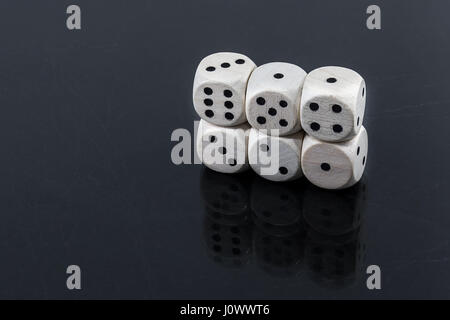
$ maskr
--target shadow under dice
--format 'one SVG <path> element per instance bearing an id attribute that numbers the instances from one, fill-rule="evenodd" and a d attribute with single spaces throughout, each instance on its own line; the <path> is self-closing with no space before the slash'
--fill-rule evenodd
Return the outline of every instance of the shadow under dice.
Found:
<path id="1" fill-rule="evenodd" d="M 300 103 L 300 96 L 306 74 L 304 70 L 297 66 L 292 64 L 279 62 L 274 62 L 260 66 L 253 71 L 248 82 L 246 98 L 246 112 L 248 121 L 255 129 L 268 129 L 268 134 L 272 134 L 270 130 L 277 129 L 280 136 L 288 135 L 297 132 L 301 129 L 299 117 Z"/>
<path id="2" fill-rule="evenodd" d="M 367 132 L 363 126 L 358 134 L 352 139 L 348 141 L 337 143 L 331 143 L 322 141 L 308 135 L 305 136 L 302 149 L 302 162 L 303 173 L 310 182 L 319 187 L 327 189 L 342 189 L 352 186 L 360 180 L 362 176 L 367 162 L 368 140 Z"/>
<path id="3" fill-rule="evenodd" d="M 247 152 L 248 144 L 248 137 L 250 126 L 246 123 L 231 128 L 227 127 L 220 127 L 207 122 L 201 119 L 198 128 L 196 147 L 198 156 L 204 165 L 213 170 L 224 173 L 236 173 L 249 169 Z"/>
<path id="4" fill-rule="evenodd" d="M 200 63 L 196 71 L 193 88 L 193 99 L 194 107 L 199 116 L 203 119 L 214 124 L 222 126 L 234 126 L 246 122 L 245 107 L 245 97 L 247 84 L 250 74 L 256 66 L 252 60 L 244 55 L 236 53 L 221 52 L 210 55 L 204 58 Z"/>
<path id="5" fill-rule="evenodd" d="M 297 179 L 302 176 L 302 170 L 300 164 L 301 151 L 304 134 L 300 132 L 287 136 L 280 137 L 267 135 L 263 132 L 252 128 L 249 136 L 248 155 L 250 165 L 255 172 L 262 177 L 274 181 L 289 181 Z"/>
<path id="6" fill-rule="evenodd" d="M 359 131 L 362 125 L 364 115 L 366 98 L 366 88 L 364 80 L 359 74 L 352 70 L 346 68 L 329 66 L 316 69 L 310 72 L 307 76 L 304 83 L 301 100 L 300 118 L 303 129 L 310 135 L 320 140 L 337 142 L 348 140 L 355 136 Z"/>

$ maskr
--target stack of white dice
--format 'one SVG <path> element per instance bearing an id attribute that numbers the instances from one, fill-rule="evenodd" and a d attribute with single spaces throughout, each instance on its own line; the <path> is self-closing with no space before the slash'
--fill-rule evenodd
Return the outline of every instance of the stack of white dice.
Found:
<path id="1" fill-rule="evenodd" d="M 201 117 L 197 135 L 197 154 L 204 164 L 213 170 L 225 173 L 240 172 L 252 167 L 256 173 L 267 179 L 274 181 L 288 181 L 300 178 L 303 174 L 314 184 L 320 187 L 330 189 L 340 189 L 350 187 L 360 180 L 366 163 L 368 143 L 366 130 L 362 125 L 365 107 L 366 93 L 365 82 L 359 74 L 349 69 L 338 67 L 324 67 L 314 70 L 308 74 L 296 65 L 278 62 L 270 63 L 257 67 L 253 61 L 244 55 L 235 53 L 217 53 L 206 57 L 200 62 L 195 75 L 193 91 L 194 108 Z"/>

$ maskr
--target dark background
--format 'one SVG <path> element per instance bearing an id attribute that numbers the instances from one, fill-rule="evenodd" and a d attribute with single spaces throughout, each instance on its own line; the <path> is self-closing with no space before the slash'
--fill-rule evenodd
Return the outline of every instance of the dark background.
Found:
<path id="1" fill-rule="evenodd" d="M 450 130 L 450 26 L 448 1 L 236 1 L 232 0 L 160 1 L 7 1 L 0 2 L 0 298 L 167 298 L 188 299 L 205 298 L 242 299 L 363 298 L 450 298 L 449 194 Z M 217 258 L 209 246 L 213 217 L 205 209 L 209 200 L 199 189 L 206 174 L 214 177 L 205 185 L 212 191 L 221 176 L 204 170 L 201 165 L 173 165 L 170 158 L 172 130 L 183 127 L 192 132 L 195 115 L 191 99 L 192 82 L 196 66 L 203 56 L 219 51 L 236 51 L 250 56 L 258 65 L 272 61 L 292 62 L 308 71 L 324 65 L 338 65 L 355 69 L 367 82 L 367 103 L 364 124 L 369 134 L 369 157 L 364 179 L 364 205 L 351 203 L 346 194 L 301 191 L 312 188 L 304 181 L 286 187 L 304 203 L 323 196 L 323 203 L 338 212 L 341 202 L 363 216 L 362 225 L 350 240 L 311 236 L 311 227 L 302 223 L 289 269 L 261 258 L 261 231 L 252 217 L 243 219 L 240 265 L 226 255 Z M 330 273 L 314 263 L 314 247 L 318 242 L 331 252 L 346 249 L 345 270 L 338 270 L 341 256 L 328 259 Z M 82 31 L 66 30 L 66 8 L 70 4 L 79 4 L 82 11 Z M 66 267 L 74 263 L 82 268 L 82 291 L 66 290 Z M 367 290 L 365 268 L 374 263 L 382 269 L 382 291 Z M 366 7 L 378 3 L 382 13 L 382 30 L 371 31 L 366 28 Z M 252 195 L 255 174 L 225 177 L 246 190 L 243 194 Z M 268 187 L 265 192 L 276 195 L 279 186 Z M 355 259 L 363 243 L 365 259 Z M 304 207 L 293 207 L 305 215 Z"/>

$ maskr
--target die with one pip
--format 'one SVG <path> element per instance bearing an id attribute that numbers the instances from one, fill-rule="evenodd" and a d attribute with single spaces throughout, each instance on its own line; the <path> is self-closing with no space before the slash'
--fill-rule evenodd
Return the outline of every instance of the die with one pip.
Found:
<path id="1" fill-rule="evenodd" d="M 355 137 L 348 141 L 337 143 L 332 143 L 319 140 L 309 135 L 305 135 L 302 148 L 302 156 L 301 161 L 303 172 L 307 179 L 315 185 L 322 188 L 329 189 L 343 189 L 352 186 L 360 180 L 364 171 L 367 162 L 368 138 L 366 129 L 362 126 L 359 132 Z"/>

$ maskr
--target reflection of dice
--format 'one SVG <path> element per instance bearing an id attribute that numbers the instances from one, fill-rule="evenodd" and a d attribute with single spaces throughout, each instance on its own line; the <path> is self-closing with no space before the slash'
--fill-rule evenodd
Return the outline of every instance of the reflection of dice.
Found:
<path id="1" fill-rule="evenodd" d="M 289 182 L 284 184 L 275 184 L 256 176 L 251 188 L 250 201 L 251 208 L 256 231 L 254 233 L 254 249 L 257 262 L 265 271 L 272 275 L 281 276 L 293 276 L 298 274 L 301 268 L 301 263 L 303 255 L 304 227 L 302 217 L 302 192 L 305 184 L 300 181 Z"/>
<path id="2" fill-rule="evenodd" d="M 302 150 L 302 166 L 304 174 L 310 182 L 320 187 L 328 189 L 340 189 L 350 187 L 360 180 L 364 171 L 367 159 L 368 141 L 367 132 L 363 126 L 356 137 L 348 141 L 337 143 L 330 143 L 321 141 L 313 137 L 306 135 L 304 139 Z"/>
<path id="3" fill-rule="evenodd" d="M 310 135 L 320 140 L 337 142 L 348 140 L 355 136 L 360 130 L 363 120 L 365 108 L 366 94 L 366 89 L 364 80 L 359 74 L 352 70 L 340 67 L 324 67 L 311 71 L 306 78 L 302 93 L 300 118 L 303 129 Z"/>
<path id="4" fill-rule="evenodd" d="M 226 173 L 234 173 L 243 171 L 249 168 L 247 152 L 249 127 L 247 123 L 232 127 L 220 127 L 201 120 L 198 129 L 196 146 L 198 156 L 206 166 L 215 171 Z"/>
<path id="5" fill-rule="evenodd" d="M 223 215 L 234 215 L 249 210 L 249 178 L 247 174 L 239 175 L 230 175 L 214 172 L 208 169 L 204 169 L 202 173 L 200 184 L 201 194 L 206 206 Z"/>
<path id="6" fill-rule="evenodd" d="M 244 55 L 236 53 L 221 52 L 210 55 L 206 57 L 200 62 L 195 75 L 193 89 L 193 95 L 194 107 L 200 117 L 214 124 L 222 126 L 232 126 L 244 123 L 246 121 L 245 108 L 245 97 L 247 84 L 250 74 L 256 66 L 253 61 Z"/>
<path id="7" fill-rule="evenodd" d="M 272 182 L 256 177 L 252 185 L 250 199 L 250 205 L 253 212 L 257 219 L 274 227 L 284 227 L 297 225 L 301 224 L 302 214 L 302 192 L 304 183 L 299 181 L 283 184 L 273 184 Z"/>
<path id="8" fill-rule="evenodd" d="M 240 267 L 248 263 L 251 257 L 251 237 L 252 228 L 246 212 L 233 216 L 223 216 L 221 220 L 219 213 L 208 210 L 204 220 L 204 236 L 208 254 L 216 262 L 227 267 Z M 225 219 L 226 223 L 222 223 Z M 232 217 L 235 219 L 230 219 Z"/>
<path id="9" fill-rule="evenodd" d="M 269 134 L 271 129 L 279 129 L 278 135 L 283 136 L 299 131 L 301 129 L 299 116 L 301 91 L 306 74 L 304 70 L 297 66 L 289 63 L 274 62 L 263 65 L 254 70 L 248 82 L 246 101 L 246 112 L 249 123 L 256 129 L 267 129 Z"/>
<path id="10" fill-rule="evenodd" d="M 301 153 L 304 134 L 300 132 L 288 136 L 280 137 L 267 135 L 263 132 L 252 128 L 250 134 L 248 150 L 249 154 L 249 161 L 252 168 L 257 174 L 269 180 L 276 181 L 287 181 L 294 180 L 302 176 L 302 170 L 300 164 Z"/>
<path id="11" fill-rule="evenodd" d="M 361 274 L 364 257 L 365 246 L 361 242 L 359 230 L 353 232 L 342 237 L 332 237 L 320 234 L 310 229 L 308 232 L 305 243 L 305 263 L 313 281 L 324 287 L 333 288 L 347 287 L 355 283 L 355 279 Z"/>
<path id="12" fill-rule="evenodd" d="M 364 214 L 366 203 L 366 184 L 363 181 L 348 189 L 336 191 L 320 189 L 310 184 L 307 187 L 303 199 L 303 215 L 306 222 L 311 228 L 323 234 L 333 236 L 344 235 L 357 229 L 360 225 Z"/>
<path id="13" fill-rule="evenodd" d="M 279 237 L 270 235 L 258 229 L 256 229 L 254 233 L 254 238 L 253 240 L 255 256 L 258 265 L 269 274 L 274 276 L 285 277 L 298 276 L 302 268 L 304 243 L 303 233 L 297 233 L 289 236 Z"/>

